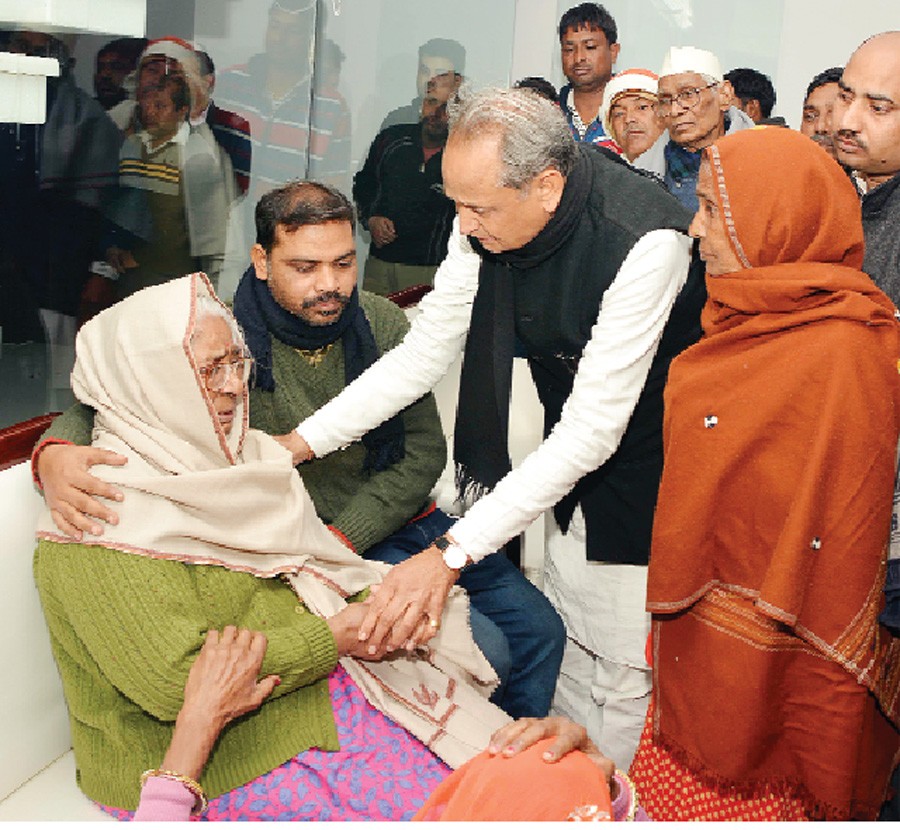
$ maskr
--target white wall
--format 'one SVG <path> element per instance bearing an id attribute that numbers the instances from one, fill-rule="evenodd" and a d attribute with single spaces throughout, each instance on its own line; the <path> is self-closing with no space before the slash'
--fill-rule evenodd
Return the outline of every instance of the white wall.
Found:
<path id="1" fill-rule="evenodd" d="M 827 67 L 844 65 L 852 53 L 864 39 L 878 32 L 900 29 L 900 2 L 896 0 L 854 0 L 851 5 L 841 0 L 786 0 L 785 5 L 777 73 L 773 78 L 779 97 L 779 109 L 792 126 L 798 128 L 806 86 L 813 77 Z"/>

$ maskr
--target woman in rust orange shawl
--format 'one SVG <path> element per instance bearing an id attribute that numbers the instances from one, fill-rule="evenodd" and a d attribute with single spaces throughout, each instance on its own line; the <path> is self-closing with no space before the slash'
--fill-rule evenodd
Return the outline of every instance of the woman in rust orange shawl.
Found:
<path id="1" fill-rule="evenodd" d="M 665 464 L 655 521 L 647 604 L 653 615 L 654 703 L 632 771 L 642 802 L 653 819 L 875 819 L 898 753 L 898 643 L 879 624 L 900 414 L 900 335 L 893 305 L 862 271 L 863 235 L 858 199 L 848 178 L 828 155 L 800 133 L 770 128 L 733 134 L 706 150 L 697 190 L 701 206 L 691 228 L 707 266 L 708 302 L 703 313 L 704 338 L 673 361 L 665 397 Z"/>

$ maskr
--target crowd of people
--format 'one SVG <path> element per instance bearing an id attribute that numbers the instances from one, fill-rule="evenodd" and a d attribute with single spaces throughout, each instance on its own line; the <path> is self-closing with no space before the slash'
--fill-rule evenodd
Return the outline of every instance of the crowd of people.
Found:
<path id="1" fill-rule="evenodd" d="M 58 417 L 34 451 L 33 470 L 48 505 L 39 525 L 35 575 L 68 702 L 81 790 L 117 818 L 184 818 L 193 808 L 211 819 L 869 819 L 893 815 L 891 777 L 900 762 L 900 534 L 895 496 L 900 413 L 900 31 L 876 34 L 808 84 L 799 131 L 774 116 L 775 86 L 746 66 L 726 72 L 710 50 L 672 45 L 657 66 L 614 71 L 620 48 L 616 21 L 602 5 L 584 2 L 561 15 L 558 31 L 565 86 L 527 77 L 510 89 L 475 88 L 460 43 L 436 37 L 419 48 L 416 99 L 386 117 L 349 189 L 349 119 L 334 76 L 315 96 L 295 56 L 312 54 L 305 1 L 275 0 L 262 55 L 219 74 L 201 47 L 176 39 L 115 42 L 97 56 L 97 118 L 78 122 L 107 136 L 76 169 L 56 158 L 58 192 L 38 167 L 29 209 L 71 212 L 50 257 L 99 214 L 101 231 L 77 240 L 88 290 L 65 307 L 94 302 L 78 334 L 71 384 L 78 403 Z M 507 454 L 513 358 L 526 357 L 542 407 L 543 442 L 515 469 Z M 452 453 L 461 517 L 441 511 L 430 496 L 448 455 L 432 389 L 463 352 Z M 548 518 L 541 591 L 512 562 L 508 547 L 542 513 Z M 384 294 L 433 283 L 412 323 Z M 334 118 L 318 138 L 292 108 L 311 103 Z M 49 113 L 84 98 L 64 76 Z M 372 239 L 361 284 L 354 236 L 360 229 Z M 216 285 L 239 265 L 232 305 L 220 301 Z M 342 53 L 329 41 L 319 56 L 336 74 Z M 320 160 L 299 176 L 299 155 Z M 102 184 L 79 196 L 85 175 Z"/>

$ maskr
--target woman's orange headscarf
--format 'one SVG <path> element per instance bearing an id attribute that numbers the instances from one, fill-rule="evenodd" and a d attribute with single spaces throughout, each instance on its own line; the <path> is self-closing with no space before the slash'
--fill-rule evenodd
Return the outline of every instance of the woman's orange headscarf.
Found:
<path id="1" fill-rule="evenodd" d="M 546 762 L 541 755 L 554 743 L 549 737 L 512 757 L 490 755 L 486 750 L 459 768 L 439 785 L 413 819 L 417 821 L 554 821 L 576 820 L 612 821 L 612 810 L 609 789 L 601 771 L 588 756 L 580 752 L 571 752 L 553 763 Z"/>
<path id="2" fill-rule="evenodd" d="M 852 184 L 835 161 L 804 135 L 780 127 L 731 134 L 704 151 L 713 176 L 719 210 L 741 270 L 707 278 L 708 300 L 702 316 L 705 337 L 673 361 L 665 394 L 664 467 L 655 519 L 648 587 L 648 609 L 655 613 L 656 738 L 698 761 L 714 779 L 748 782 L 758 775 L 791 776 L 796 753 L 777 754 L 799 724 L 778 719 L 780 699 L 809 703 L 811 720 L 826 691 L 805 670 L 786 675 L 786 656 L 801 650 L 845 676 L 878 692 L 888 715 L 897 721 L 897 695 L 887 694 L 881 672 L 885 642 L 877 623 L 890 518 L 900 413 L 900 334 L 893 304 L 862 271 L 863 234 L 859 201 Z M 710 657 L 711 629 L 729 631 L 719 653 Z M 826 799 L 812 782 L 804 782 L 816 804 Z M 719 600 L 725 596 L 741 598 L 726 609 Z M 716 698 L 716 686 L 728 690 L 728 699 Z M 825 758 L 831 749 L 825 740 L 819 748 Z M 683 628 L 703 614 L 705 623 Z"/>
<path id="3" fill-rule="evenodd" d="M 860 269 L 863 256 L 861 213 L 856 191 L 837 163 L 806 137 L 781 127 L 735 133 L 705 150 L 715 180 L 720 211 L 743 270 L 707 278 L 708 300 L 702 316 L 705 337 L 673 361 L 665 396 L 665 466 L 655 522 L 648 593 L 650 610 L 664 612 L 687 607 L 713 581 L 742 587 L 766 603 L 785 623 L 803 622 L 829 643 L 837 636 L 831 611 L 820 602 L 833 594 L 859 608 L 871 587 L 871 572 L 855 581 L 842 571 L 848 545 L 860 545 L 859 533 L 869 524 L 878 559 L 888 527 L 900 412 L 900 337 L 893 304 Z"/>

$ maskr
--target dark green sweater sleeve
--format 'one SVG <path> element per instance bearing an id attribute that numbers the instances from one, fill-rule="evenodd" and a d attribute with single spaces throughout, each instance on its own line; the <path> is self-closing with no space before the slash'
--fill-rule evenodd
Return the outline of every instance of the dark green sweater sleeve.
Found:
<path id="1" fill-rule="evenodd" d="M 373 473 L 334 517 L 331 523 L 347 536 L 360 552 L 379 542 L 405 524 L 422 509 L 446 463 L 447 449 L 434 396 L 430 393 L 402 411 L 405 434 L 405 457 L 384 471 Z M 384 308 L 373 320 L 373 331 L 380 350 L 384 353 L 399 344 L 409 327 L 404 312 L 389 301 L 376 298 Z"/>
<path id="2" fill-rule="evenodd" d="M 286 584 L 277 579 L 263 579 L 213 566 L 192 565 L 125 553 L 100 547 L 41 541 L 35 554 L 35 575 L 50 630 L 59 643 L 68 639 L 79 648 L 65 651 L 75 661 L 89 659 L 122 694 L 162 722 L 174 720 L 182 704 L 186 677 L 208 630 L 230 624 L 263 632 L 269 640 L 262 674 L 277 673 L 283 682 L 273 693 L 276 697 L 326 677 L 337 663 L 336 643 L 326 622 L 306 610 Z"/>
<path id="3" fill-rule="evenodd" d="M 67 441 L 81 446 L 85 446 L 91 443 L 94 418 L 94 410 L 79 402 L 77 402 L 68 409 L 55 418 L 41 437 L 39 443 L 51 438 Z"/>

